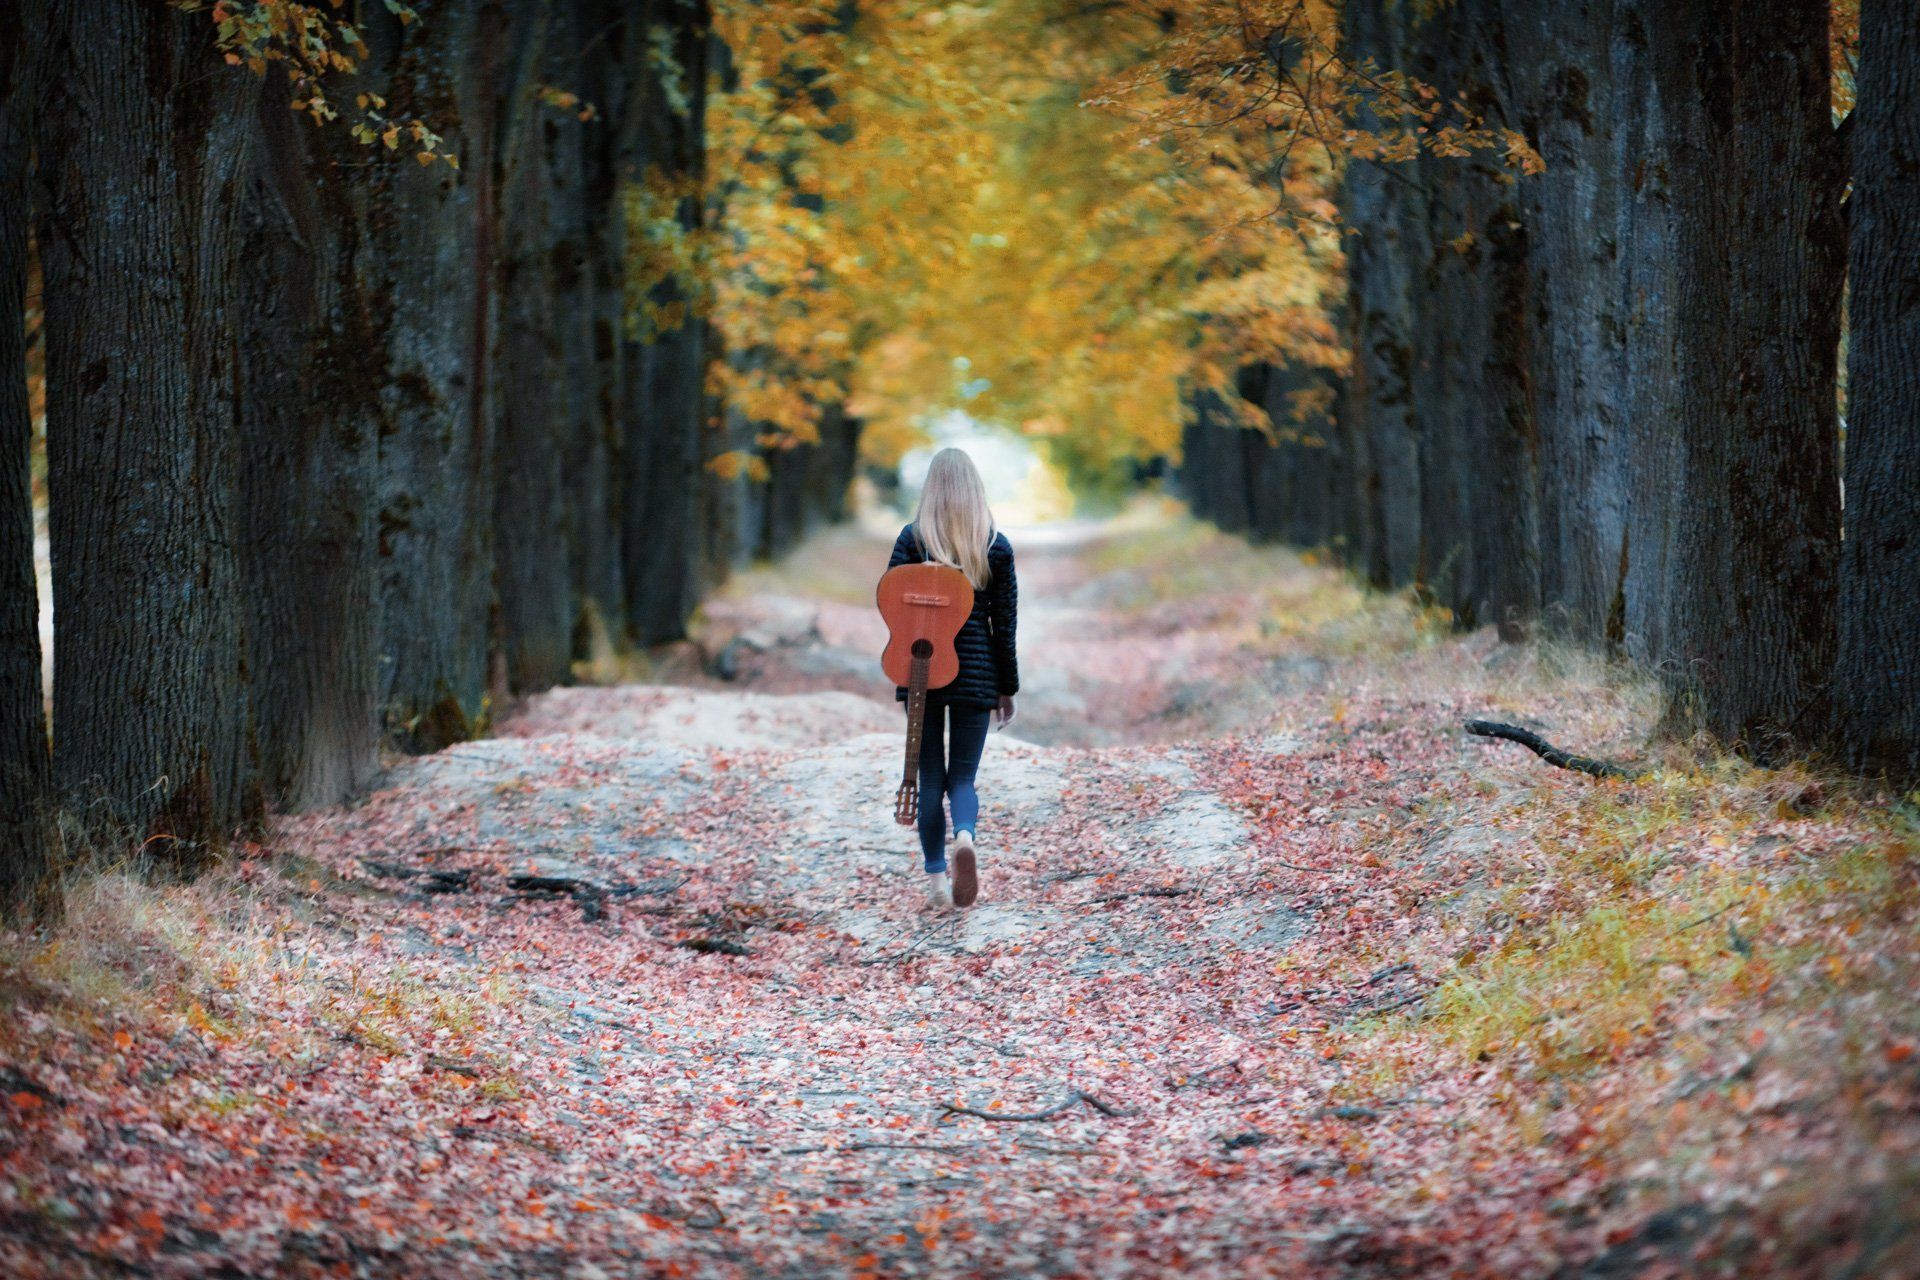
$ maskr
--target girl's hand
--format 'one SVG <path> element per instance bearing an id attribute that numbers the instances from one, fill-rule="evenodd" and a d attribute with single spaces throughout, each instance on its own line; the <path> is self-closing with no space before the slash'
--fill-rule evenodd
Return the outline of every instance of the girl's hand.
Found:
<path id="1" fill-rule="evenodd" d="M 998 698 L 998 728 L 1004 730 L 1013 722 L 1016 716 L 1016 710 L 1014 697 L 1003 695 Z"/>

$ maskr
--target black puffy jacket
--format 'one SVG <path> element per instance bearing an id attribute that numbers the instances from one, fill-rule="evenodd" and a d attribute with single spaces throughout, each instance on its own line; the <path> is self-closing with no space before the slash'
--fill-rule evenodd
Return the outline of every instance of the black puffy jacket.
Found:
<path id="1" fill-rule="evenodd" d="M 997 707 L 998 697 L 1017 694 L 1019 685 L 1016 651 L 1016 630 L 1018 593 L 1013 551 L 1004 534 L 995 533 L 987 555 L 991 578 L 987 587 L 975 592 L 971 614 L 954 640 L 960 664 L 958 677 L 933 693 L 933 701 L 990 709 Z M 903 528 L 895 544 L 888 567 L 925 562 L 926 558 L 911 524 Z M 896 700 L 906 700 L 906 689 L 897 688 Z"/>

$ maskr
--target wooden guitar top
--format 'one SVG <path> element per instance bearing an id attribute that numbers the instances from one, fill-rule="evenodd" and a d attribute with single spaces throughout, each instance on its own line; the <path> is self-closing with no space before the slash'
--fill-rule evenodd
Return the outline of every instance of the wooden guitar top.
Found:
<path id="1" fill-rule="evenodd" d="M 936 690 L 952 682 L 959 675 L 959 659 L 953 641 L 971 614 L 974 592 L 964 573 L 948 566 L 924 563 L 897 566 L 883 575 L 876 591 L 876 603 L 889 629 L 889 640 L 881 658 L 883 671 L 897 686 L 906 687 L 911 683 L 913 658 L 924 644 L 923 655 L 930 660 L 925 687 Z"/>

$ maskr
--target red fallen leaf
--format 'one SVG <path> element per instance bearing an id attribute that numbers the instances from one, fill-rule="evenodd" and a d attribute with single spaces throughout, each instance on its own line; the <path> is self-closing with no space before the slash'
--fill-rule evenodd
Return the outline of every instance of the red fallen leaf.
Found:
<path id="1" fill-rule="evenodd" d="M 135 1219 L 135 1225 L 142 1231 L 157 1235 L 165 1232 L 165 1220 L 154 1210 L 150 1209 L 142 1212 Z"/>
<path id="2" fill-rule="evenodd" d="M 113 1040 L 116 1049 L 124 1051 L 130 1048 L 132 1044 L 132 1036 L 124 1030 L 119 1030 L 114 1033 Z"/>
<path id="3" fill-rule="evenodd" d="M 43 1100 L 35 1094 L 23 1091 L 12 1093 L 9 1097 L 9 1101 L 17 1108 L 24 1111 L 29 1111 L 37 1109 L 43 1105 Z"/>
<path id="4" fill-rule="evenodd" d="M 1907 1061 L 1914 1056 L 1915 1048 L 1914 1043 L 1902 1041 L 1888 1045 L 1885 1051 L 1885 1055 L 1887 1062 L 1896 1064 Z"/>

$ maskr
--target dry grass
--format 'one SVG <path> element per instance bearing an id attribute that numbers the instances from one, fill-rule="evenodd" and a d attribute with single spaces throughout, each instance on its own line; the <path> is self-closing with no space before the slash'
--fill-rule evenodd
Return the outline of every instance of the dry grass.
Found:
<path id="1" fill-rule="evenodd" d="M 305 873 L 306 860 L 289 853 L 264 874 L 244 864 L 215 871 L 190 884 L 151 882 L 120 871 L 79 875 L 67 888 L 59 925 L 47 931 L 0 933 L 0 1052 L 19 1062 L 36 1057 L 26 1040 L 53 1030 L 87 1040 L 108 1040 L 118 1028 L 137 1025 L 164 1038 L 188 1033 L 218 1042 L 252 1041 L 297 1064 L 323 1057 L 328 1041 L 351 1042 L 387 1055 L 423 1052 L 422 1036 L 441 1030 L 461 1038 L 480 1027 L 489 1006 L 527 1007 L 518 986 L 500 971 L 458 986 L 438 983 L 431 974 L 406 963 L 369 968 L 354 958 L 351 938 L 316 929 L 306 903 L 320 886 Z M 484 1084 L 495 1089 L 512 1089 L 512 1080 L 495 1074 Z"/>

